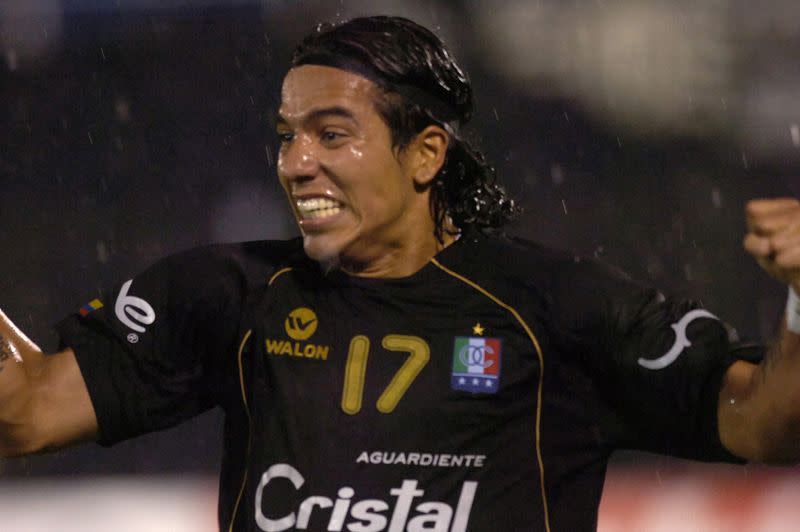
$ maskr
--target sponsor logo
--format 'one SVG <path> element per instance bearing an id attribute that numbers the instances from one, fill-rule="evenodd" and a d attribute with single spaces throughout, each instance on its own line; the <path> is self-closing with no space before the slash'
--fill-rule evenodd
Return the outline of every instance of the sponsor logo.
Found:
<path id="1" fill-rule="evenodd" d="M 95 299 L 83 306 L 78 311 L 80 315 L 85 317 L 92 312 L 98 310 L 104 306 L 102 302 L 98 299 Z"/>
<path id="2" fill-rule="evenodd" d="M 326 531 L 395 532 L 419 532 L 433 530 L 448 530 L 452 532 L 466 532 L 478 482 L 474 481 L 463 482 L 455 510 L 447 503 L 435 501 L 425 501 L 415 505 L 416 499 L 424 497 L 425 491 L 418 488 L 418 480 L 404 479 L 399 488 L 391 488 L 386 499 L 373 499 L 355 500 L 355 489 L 345 486 L 337 490 L 336 498 L 320 495 L 311 495 L 301 502 L 297 510 L 282 516 L 272 516 L 265 506 L 269 501 L 263 498 L 264 488 L 275 479 L 286 479 L 298 490 L 304 485 L 306 479 L 290 464 L 274 464 L 262 475 L 255 494 L 255 521 L 263 532 L 279 532 L 289 530 L 307 530 L 313 512 L 331 511 Z"/>
<path id="3" fill-rule="evenodd" d="M 468 337 L 456 337 L 454 343 L 451 379 L 451 386 L 453 390 L 465 391 L 475 393 L 496 393 L 499 386 L 502 341 L 498 338 Z"/>
<path id="4" fill-rule="evenodd" d="M 356 460 L 356 463 L 365 463 L 375 465 L 409 465 L 429 467 L 483 467 L 487 455 L 463 454 L 431 453 L 384 451 L 362 451 Z"/>
<path id="5" fill-rule="evenodd" d="M 304 342 L 312 337 L 318 326 L 318 318 L 313 310 L 300 306 L 289 313 L 284 322 L 285 333 L 294 341 L 283 339 L 265 339 L 266 353 L 270 355 L 298 357 L 302 358 L 326 360 L 330 351 L 330 346 Z"/>
<path id="6" fill-rule="evenodd" d="M 151 305 L 141 298 L 129 295 L 128 292 L 133 281 L 129 280 L 122 285 L 115 303 L 115 314 L 120 321 L 129 328 L 139 333 L 144 333 L 145 329 L 144 325 L 150 325 L 155 321 L 156 315 Z"/>
<path id="7" fill-rule="evenodd" d="M 318 321 L 316 314 L 310 309 L 302 307 L 293 310 L 287 317 L 284 324 L 286 332 L 291 339 L 295 340 L 306 340 L 312 336 L 317 329 Z"/>
<path id="8" fill-rule="evenodd" d="M 653 370 L 657 370 L 665 368 L 673 363 L 683 352 L 688 347 L 692 345 L 691 341 L 687 338 L 687 328 L 692 321 L 702 318 L 708 318 L 718 320 L 718 318 L 706 310 L 700 309 L 695 309 L 687 313 L 677 322 L 671 325 L 675 333 L 675 341 L 668 351 L 663 355 L 654 359 L 639 358 L 637 362 L 641 366 L 647 369 Z"/>

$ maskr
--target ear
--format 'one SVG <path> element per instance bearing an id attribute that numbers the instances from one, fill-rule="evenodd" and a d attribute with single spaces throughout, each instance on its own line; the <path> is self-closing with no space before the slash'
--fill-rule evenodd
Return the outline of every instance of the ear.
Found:
<path id="1" fill-rule="evenodd" d="M 449 135 L 442 127 L 435 125 L 429 125 L 416 136 L 410 145 L 412 157 L 412 174 L 415 184 L 419 187 L 427 187 L 432 181 L 443 165 L 449 143 Z"/>

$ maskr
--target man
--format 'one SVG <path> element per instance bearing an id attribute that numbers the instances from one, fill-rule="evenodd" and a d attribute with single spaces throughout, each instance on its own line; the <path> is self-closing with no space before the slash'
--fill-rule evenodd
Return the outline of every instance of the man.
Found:
<path id="1" fill-rule="evenodd" d="M 4 455 L 20 455 L 91 439 L 107 444 L 172 425 L 218 404 L 226 413 L 219 513 L 220 527 L 227 530 L 436 531 L 535 530 L 588 530 L 594 528 L 607 459 L 614 448 L 635 448 L 704 460 L 795 462 L 800 454 L 800 314 L 795 292 L 800 289 L 800 204 L 794 199 L 760 200 L 748 204 L 745 247 L 772 276 L 793 287 L 782 333 L 771 352 L 741 341 L 709 311 L 671 300 L 598 263 L 501 236 L 498 231 L 515 210 L 480 157 L 459 138 L 458 129 L 471 115 L 471 89 L 461 70 L 434 34 L 405 19 L 377 17 L 355 20 L 312 34 L 298 47 L 284 81 L 277 128 L 281 143 L 278 173 L 300 227 L 303 239 L 206 247 L 170 257 L 90 303 L 58 325 L 64 350 L 46 357 L 3 315 L 0 427 Z"/>

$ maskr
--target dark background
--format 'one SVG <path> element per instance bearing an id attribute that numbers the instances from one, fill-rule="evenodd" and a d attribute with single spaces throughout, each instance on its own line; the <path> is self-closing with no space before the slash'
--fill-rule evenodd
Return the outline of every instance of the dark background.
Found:
<path id="1" fill-rule="evenodd" d="M 478 109 L 469 133 L 496 166 L 501 180 L 526 210 L 511 232 L 585 255 L 598 256 L 675 295 L 698 299 L 748 337 L 767 341 L 776 328 L 785 299 L 785 288 L 765 276 L 742 250 L 744 202 L 755 197 L 800 195 L 800 10 L 795 2 L 700 2 L 588 1 L 491 2 L 487 0 L 359 2 L 289 1 L 140 1 L 37 0 L 0 3 L 0 292 L 0 307 L 46 350 L 57 346 L 51 324 L 95 297 L 99 287 L 127 279 L 161 256 L 207 242 L 289 237 L 296 232 L 275 176 L 276 140 L 273 131 L 279 88 L 293 45 L 320 22 L 376 13 L 402 14 L 427 25 L 442 36 L 471 75 Z M 0 462 L 0 474 L 13 476 L 129 472 L 217 472 L 221 417 L 214 411 L 177 428 L 105 449 L 87 445 L 44 456 Z M 637 463 L 646 457 L 626 456 Z"/>

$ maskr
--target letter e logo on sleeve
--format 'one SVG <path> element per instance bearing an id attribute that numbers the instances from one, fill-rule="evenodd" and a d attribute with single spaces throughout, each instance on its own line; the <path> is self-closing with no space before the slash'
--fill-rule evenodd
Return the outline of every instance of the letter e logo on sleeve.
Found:
<path id="1" fill-rule="evenodd" d="M 677 322 L 671 325 L 675 335 L 674 343 L 664 355 L 654 359 L 639 358 L 637 362 L 641 366 L 647 369 L 654 370 L 658 370 L 663 369 L 672 364 L 683 352 L 688 347 L 692 345 L 691 341 L 687 338 L 687 329 L 690 323 L 695 320 L 701 318 L 706 318 L 718 320 L 716 316 L 705 310 L 701 309 L 695 309 L 687 313 Z"/>
<path id="2" fill-rule="evenodd" d="M 144 325 L 152 324 L 155 320 L 156 316 L 152 306 L 144 300 L 134 296 L 128 295 L 128 291 L 131 285 L 133 280 L 129 280 L 122 285 L 115 303 L 115 313 L 117 317 L 124 325 L 137 332 L 144 333 L 145 329 Z"/>

